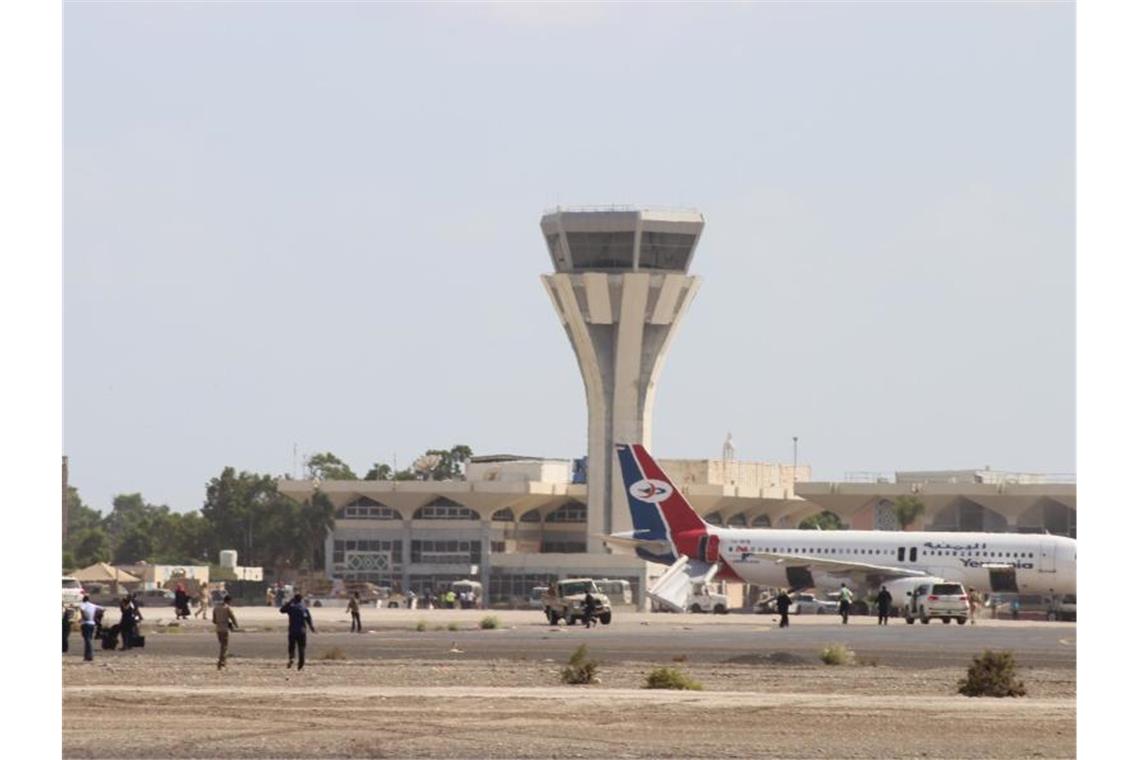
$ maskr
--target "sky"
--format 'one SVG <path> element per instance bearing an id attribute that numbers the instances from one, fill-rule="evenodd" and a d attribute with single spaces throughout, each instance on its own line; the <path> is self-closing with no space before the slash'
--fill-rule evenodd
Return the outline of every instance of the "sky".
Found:
<path id="1" fill-rule="evenodd" d="M 574 355 L 538 277 L 551 269 L 538 224 L 543 211 L 561 204 L 642 204 L 698 208 L 707 222 L 690 270 L 704 279 L 669 352 L 656 394 L 653 451 L 662 458 L 717 458 L 730 430 L 740 459 L 791 462 L 793 435 L 816 480 L 842 480 L 851 472 L 983 467 L 1054 474 L 1075 472 L 1075 114 L 1074 11 L 1070 4 L 499 5 L 66 3 L 64 14 L 64 448 L 73 484 L 87 504 L 105 510 L 117 493 L 135 492 L 179 511 L 200 508 L 207 481 L 227 467 L 279 475 L 296 471 L 294 454 L 334 451 L 362 475 L 375 460 L 405 466 L 423 450 L 465 443 L 480 452 L 573 458 L 586 453 L 586 399 Z"/>

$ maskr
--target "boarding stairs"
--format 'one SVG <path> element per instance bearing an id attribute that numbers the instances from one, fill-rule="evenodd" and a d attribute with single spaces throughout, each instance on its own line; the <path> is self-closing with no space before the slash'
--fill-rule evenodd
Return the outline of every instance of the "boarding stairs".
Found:
<path id="1" fill-rule="evenodd" d="M 709 583 L 718 571 L 718 564 L 695 560 L 682 555 L 646 592 L 649 597 L 663 607 L 675 612 L 685 612 L 689 607 L 694 585 Z"/>

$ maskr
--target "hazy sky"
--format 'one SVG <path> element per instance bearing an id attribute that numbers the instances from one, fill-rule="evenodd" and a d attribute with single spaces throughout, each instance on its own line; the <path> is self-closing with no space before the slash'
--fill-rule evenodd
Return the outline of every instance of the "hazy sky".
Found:
<path id="1" fill-rule="evenodd" d="M 538 225 L 543 210 L 556 205 L 623 203 L 696 207 L 707 224 L 691 270 L 705 278 L 670 351 L 657 394 L 653 448 L 662 457 L 716 457 L 729 430 L 743 459 L 791 461 L 793 434 L 816 479 L 842 479 L 847 471 L 979 467 L 1050 472 L 1075 470 L 1074 15 L 1071 4 L 835 4 L 679 6 L 502 6 L 354 4 L 68 4 L 65 9 L 64 441 L 73 483 L 91 506 L 106 509 L 114 493 L 135 491 L 180 510 L 200 507 L 206 482 L 227 466 L 279 475 L 293 469 L 293 452 L 334 451 L 362 474 L 374 460 L 407 462 L 425 449 L 467 442 L 476 452 L 578 457 L 586 450 L 586 399 L 574 355 L 538 277 L 551 268 Z"/>

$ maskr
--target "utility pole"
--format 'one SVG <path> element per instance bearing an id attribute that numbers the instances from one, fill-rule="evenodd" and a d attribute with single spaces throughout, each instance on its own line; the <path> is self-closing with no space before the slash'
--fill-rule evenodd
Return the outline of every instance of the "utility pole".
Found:
<path id="1" fill-rule="evenodd" d="M 798 477 L 798 436 L 793 436 L 793 496 L 794 494 L 794 490 Z"/>

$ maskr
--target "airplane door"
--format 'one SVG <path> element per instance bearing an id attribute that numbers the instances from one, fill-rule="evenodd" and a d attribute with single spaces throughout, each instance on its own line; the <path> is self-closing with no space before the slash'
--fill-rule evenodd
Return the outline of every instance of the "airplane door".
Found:
<path id="1" fill-rule="evenodd" d="M 1039 555 L 1040 559 L 1039 566 L 1039 571 L 1045 573 L 1056 573 L 1055 543 L 1050 541 L 1043 541 L 1040 545 L 1040 550 Z"/>
<path id="2" fill-rule="evenodd" d="M 703 560 L 710 563 L 716 563 L 719 558 L 719 536 L 711 535 L 708 539 L 707 545 L 701 547 L 703 550 Z"/>

